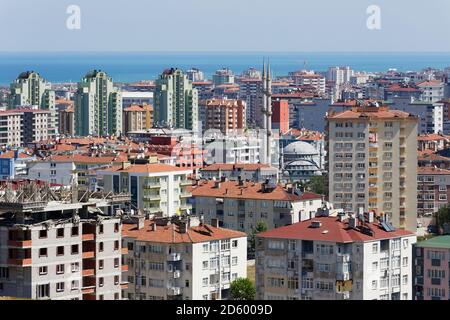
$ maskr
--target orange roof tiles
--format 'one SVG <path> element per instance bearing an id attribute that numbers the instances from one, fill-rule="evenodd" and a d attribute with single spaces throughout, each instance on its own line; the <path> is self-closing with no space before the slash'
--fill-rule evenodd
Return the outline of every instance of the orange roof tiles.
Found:
<path id="1" fill-rule="evenodd" d="M 418 175 L 450 175 L 450 170 L 442 169 L 443 168 L 429 167 L 418 167 Z"/>
<path id="2" fill-rule="evenodd" d="M 166 164 L 156 163 L 149 164 L 133 164 L 128 166 L 124 168 L 121 166 L 114 166 L 104 171 L 117 172 L 141 173 L 156 173 L 163 172 L 186 171 L 191 171 L 186 168 L 182 168 Z"/>
<path id="3" fill-rule="evenodd" d="M 374 233 L 372 237 L 357 230 L 348 227 L 348 221 L 340 222 L 337 217 L 317 217 L 313 219 L 274 229 L 260 233 L 256 236 L 266 238 L 291 239 L 297 239 L 313 241 L 323 241 L 343 243 L 362 242 L 393 238 L 398 237 L 415 235 L 413 233 L 405 230 L 398 229 L 392 232 L 387 232 L 383 230 L 377 222 L 367 224 Z M 322 225 L 318 228 L 311 228 L 311 221 L 320 221 Z"/>
<path id="4" fill-rule="evenodd" d="M 138 112 L 149 111 L 153 111 L 153 106 L 149 105 L 132 105 L 128 107 L 123 109 L 123 111 L 128 112 Z"/>
<path id="5" fill-rule="evenodd" d="M 211 165 L 210 165 L 201 169 L 204 171 L 212 171 L 225 170 L 229 171 L 235 169 L 241 169 L 245 171 L 251 171 L 263 168 L 270 168 L 270 166 L 266 164 L 234 164 L 220 163 L 216 163 Z"/>
<path id="6" fill-rule="evenodd" d="M 151 230 L 150 225 L 154 222 L 151 220 L 145 220 L 143 228 L 138 229 L 136 224 L 123 224 L 122 229 L 122 236 L 127 237 L 134 238 L 139 241 L 162 243 L 197 243 L 213 241 L 214 240 L 246 237 L 245 233 L 223 228 L 218 228 L 208 225 L 201 225 L 188 228 L 186 233 L 181 233 L 177 224 L 170 224 L 166 226 L 156 226 L 156 230 Z"/>
<path id="7" fill-rule="evenodd" d="M 338 113 L 331 113 L 326 119 L 358 119 L 363 117 L 372 118 L 383 119 L 412 118 L 417 119 L 417 117 L 405 112 L 397 110 L 391 110 L 385 106 L 383 107 L 354 107 L 350 110 L 346 110 Z"/>
<path id="8" fill-rule="evenodd" d="M 244 181 L 243 186 L 239 186 L 238 181 L 230 181 L 220 182 L 220 188 L 215 187 L 215 181 L 211 180 L 200 180 L 198 184 L 192 187 L 192 196 L 227 198 L 252 199 L 259 200 L 290 201 L 302 201 L 308 199 L 321 199 L 323 196 L 312 193 L 304 193 L 301 195 L 290 193 L 284 189 L 281 185 L 277 185 L 274 190 L 267 192 L 262 192 L 262 183 L 257 183 Z"/>

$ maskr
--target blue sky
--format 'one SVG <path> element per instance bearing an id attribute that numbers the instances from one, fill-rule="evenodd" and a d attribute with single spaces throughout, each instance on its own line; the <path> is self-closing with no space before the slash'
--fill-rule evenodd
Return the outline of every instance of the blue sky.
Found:
<path id="1" fill-rule="evenodd" d="M 3 36 L 0 45 L 0 51 L 385 51 L 450 51 L 449 33 L 450 29 L 450 1 L 445 0 L 288 0 L 117 0 L 0 0 L 0 28 Z M 366 10 L 369 5 L 378 5 L 381 9 L 381 30 L 369 30 L 366 26 L 367 15 Z M 81 10 L 81 30 L 68 30 L 66 26 L 68 5 L 78 5 Z"/>

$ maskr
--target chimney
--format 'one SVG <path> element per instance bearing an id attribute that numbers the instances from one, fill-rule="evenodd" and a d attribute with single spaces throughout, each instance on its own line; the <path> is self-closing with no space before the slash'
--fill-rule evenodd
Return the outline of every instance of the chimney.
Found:
<path id="1" fill-rule="evenodd" d="M 214 188 L 220 188 L 221 184 L 219 181 L 215 181 L 214 186 Z"/>
<path id="2" fill-rule="evenodd" d="M 156 222 L 152 222 L 154 223 L 151 223 L 150 227 L 150 231 L 156 231 L 157 229 L 157 227 Z"/>
<path id="3" fill-rule="evenodd" d="M 370 211 L 368 214 L 368 221 L 369 223 L 373 223 L 374 221 L 374 211 Z"/>
<path id="4" fill-rule="evenodd" d="M 214 228 L 219 228 L 219 220 L 216 218 L 212 218 L 211 221 L 211 226 L 216 227 Z"/>
<path id="5" fill-rule="evenodd" d="M 137 216 L 139 217 L 136 217 L 136 223 L 137 227 L 139 230 L 143 228 L 144 227 L 145 217 L 141 216 Z"/>
<path id="6" fill-rule="evenodd" d="M 357 227 L 358 219 L 357 217 L 351 216 L 349 219 L 349 227 L 355 229 Z"/>
<path id="7" fill-rule="evenodd" d="M 129 162 L 122 162 L 122 170 L 124 170 L 130 167 L 131 165 L 131 163 Z"/>
<path id="8" fill-rule="evenodd" d="M 187 233 L 188 228 L 188 224 L 187 223 L 183 221 L 184 222 L 180 222 L 179 225 L 179 232 L 185 234 L 183 233 Z"/>
<path id="9" fill-rule="evenodd" d="M 225 176 L 222 176 L 221 178 L 221 182 L 226 182 L 227 180 Z"/>

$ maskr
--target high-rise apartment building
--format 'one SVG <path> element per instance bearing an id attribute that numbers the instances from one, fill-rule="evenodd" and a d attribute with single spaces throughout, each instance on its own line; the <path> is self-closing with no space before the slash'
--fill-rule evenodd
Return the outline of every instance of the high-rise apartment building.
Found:
<path id="1" fill-rule="evenodd" d="M 165 126 L 188 129 L 196 132 L 198 128 L 198 95 L 197 90 L 192 88 L 192 83 L 182 71 L 178 69 L 171 68 L 164 71 L 156 81 L 156 85 L 154 99 L 154 115 L 155 123 L 160 126 Z"/>
<path id="2" fill-rule="evenodd" d="M 336 85 L 340 85 L 346 83 L 350 83 L 351 77 L 353 76 L 354 72 L 347 66 L 343 67 L 329 67 L 327 75 L 327 80 L 330 81 L 334 82 Z"/>
<path id="3" fill-rule="evenodd" d="M 138 131 L 147 130 L 152 128 L 153 122 L 153 106 L 149 105 L 132 105 L 123 109 L 124 114 L 123 119 L 123 133 L 126 134 L 131 131 Z"/>
<path id="4" fill-rule="evenodd" d="M 416 236 L 411 232 L 392 228 L 381 221 L 377 221 L 369 214 L 364 222 L 355 217 L 337 216 L 323 216 L 291 225 L 259 233 L 256 242 L 256 275 L 257 299 L 272 300 L 412 300 L 412 271 L 414 264 L 412 257 L 412 246 L 416 241 Z"/>
<path id="5" fill-rule="evenodd" d="M 75 124 L 76 134 L 81 136 L 96 135 L 119 135 L 122 131 L 122 100 L 120 91 L 113 84 L 112 79 L 105 72 L 98 70 L 94 70 L 87 73 L 85 77 L 78 84 L 78 88 L 75 97 Z"/>
<path id="6" fill-rule="evenodd" d="M 186 218 L 158 219 L 151 220 L 137 217 L 135 222 L 123 224 L 123 233 L 124 245 L 127 249 L 127 254 L 122 257 L 128 266 L 128 270 L 123 276 L 125 281 L 129 283 L 124 293 L 129 300 L 221 300 L 230 298 L 230 286 L 232 281 L 239 278 L 245 278 L 247 274 L 247 239 L 244 233 L 218 227 L 217 221 L 211 225 L 204 224 L 202 220 L 194 216 L 190 216 Z"/>
<path id="7" fill-rule="evenodd" d="M 217 70 L 212 76 L 212 80 L 214 85 L 217 86 L 225 84 L 229 84 L 234 83 L 234 81 L 235 77 L 233 71 L 228 68 L 224 68 Z"/>
<path id="8" fill-rule="evenodd" d="M 51 112 L 47 110 L 43 110 L 28 108 L 17 108 L 15 109 L 11 109 L 4 111 L 0 111 L 0 144 L 11 146 L 21 146 L 33 142 L 46 140 L 52 137 L 49 132 L 54 132 L 54 129 L 49 122 L 51 117 Z"/>
<path id="9" fill-rule="evenodd" d="M 20 74 L 16 80 L 10 85 L 9 109 L 13 109 L 17 107 L 28 106 L 36 106 L 40 109 L 50 111 L 49 126 L 50 124 L 49 135 L 54 136 L 58 133 L 57 120 L 58 120 L 55 101 L 55 91 L 51 89 L 51 85 L 36 72 L 32 71 L 27 71 Z"/>
<path id="10" fill-rule="evenodd" d="M 244 130 L 246 122 L 246 103 L 242 100 L 218 99 L 210 99 L 212 100 L 201 101 L 199 107 L 199 119 L 202 123 L 203 131 L 214 129 L 220 130 L 223 134 L 227 134 L 230 131 Z"/>
<path id="11" fill-rule="evenodd" d="M 395 227 L 404 228 L 411 231 L 416 232 L 417 190 L 417 136 L 418 118 L 408 113 L 396 110 L 391 110 L 387 107 L 368 106 L 364 107 L 359 106 L 339 113 L 330 113 L 327 117 L 327 151 L 329 178 L 329 189 L 330 201 L 334 203 L 336 208 L 341 208 L 348 212 L 369 211 L 373 210 L 378 214 L 385 214 Z"/>

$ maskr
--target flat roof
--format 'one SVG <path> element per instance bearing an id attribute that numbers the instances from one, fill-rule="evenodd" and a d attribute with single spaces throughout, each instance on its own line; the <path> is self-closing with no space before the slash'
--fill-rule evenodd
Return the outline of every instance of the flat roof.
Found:
<path id="1" fill-rule="evenodd" d="M 429 248 L 435 248 L 450 249 L 450 235 L 444 235 L 440 236 L 437 236 L 425 241 L 418 242 L 416 246 L 418 247 Z"/>

